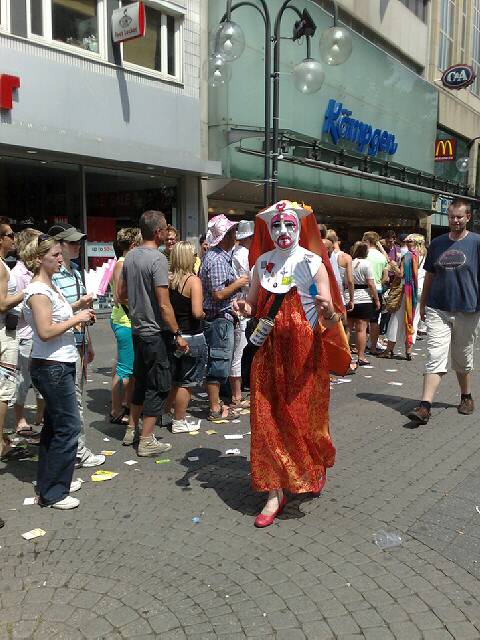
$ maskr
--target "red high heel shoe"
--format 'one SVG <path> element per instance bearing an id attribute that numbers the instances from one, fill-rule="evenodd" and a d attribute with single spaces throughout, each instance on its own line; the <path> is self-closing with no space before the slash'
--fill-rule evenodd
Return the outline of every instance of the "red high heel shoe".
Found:
<path id="1" fill-rule="evenodd" d="M 287 501 L 284 495 L 281 501 L 277 510 L 277 511 L 270 515 L 265 515 L 261 513 L 257 516 L 254 522 L 255 527 L 259 528 L 263 528 L 271 525 L 274 521 L 277 516 L 281 514 L 285 506 Z"/>
<path id="2" fill-rule="evenodd" d="M 321 476 L 315 489 L 311 492 L 314 497 L 319 497 L 325 485 L 326 481 L 326 472 L 323 472 L 325 473 Z"/>

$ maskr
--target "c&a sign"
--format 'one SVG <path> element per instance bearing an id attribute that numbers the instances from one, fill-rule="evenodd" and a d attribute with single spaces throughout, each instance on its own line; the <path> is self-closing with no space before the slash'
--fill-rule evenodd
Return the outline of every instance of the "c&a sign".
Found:
<path id="1" fill-rule="evenodd" d="M 456 138 L 450 138 L 448 139 L 437 139 L 435 142 L 435 161 L 450 161 L 455 159 L 456 143 Z"/>

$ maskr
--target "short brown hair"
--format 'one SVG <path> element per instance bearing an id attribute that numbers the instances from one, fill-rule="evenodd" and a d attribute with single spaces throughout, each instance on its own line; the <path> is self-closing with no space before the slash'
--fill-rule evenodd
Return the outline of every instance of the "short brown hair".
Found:
<path id="1" fill-rule="evenodd" d="M 450 204 L 448 208 L 457 208 L 461 206 L 465 206 L 466 212 L 471 214 L 472 212 L 472 207 L 470 202 L 464 199 L 459 197 L 460 198 L 454 198 Z"/>
<path id="2" fill-rule="evenodd" d="M 140 229 L 136 227 L 129 228 L 123 228 L 118 231 L 116 240 L 118 249 L 119 251 L 123 252 L 129 249 L 134 244 L 138 245 L 141 244 L 141 236 Z"/>
<path id="3" fill-rule="evenodd" d="M 325 224 L 319 223 L 317 225 L 320 232 L 321 238 L 324 239 L 326 238 L 327 230 L 327 228 Z"/>
<path id="4" fill-rule="evenodd" d="M 369 245 L 366 242 L 362 241 L 358 241 L 354 244 L 352 252 L 352 258 L 357 259 L 355 258 L 363 259 L 367 258 L 369 249 Z"/>

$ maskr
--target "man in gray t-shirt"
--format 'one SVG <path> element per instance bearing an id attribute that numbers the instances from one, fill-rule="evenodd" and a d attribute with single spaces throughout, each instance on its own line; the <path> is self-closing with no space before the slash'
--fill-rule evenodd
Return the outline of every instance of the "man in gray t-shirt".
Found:
<path id="1" fill-rule="evenodd" d="M 129 313 L 132 326 L 132 334 L 145 336 L 157 334 L 166 328 L 163 322 L 156 294 L 156 287 L 168 287 L 168 263 L 166 257 L 155 247 L 140 246 L 128 252 L 123 265 L 122 276 L 126 281 L 128 292 Z"/>
<path id="2" fill-rule="evenodd" d="M 128 304 L 132 327 L 134 354 L 133 376 L 135 380 L 129 423 L 122 443 L 127 446 L 133 444 L 138 430 L 139 418 L 143 411 L 143 425 L 137 452 L 139 456 L 154 456 L 171 449 L 171 444 L 156 441 L 154 433 L 157 417 L 161 415 L 171 386 L 169 351 L 174 342 L 176 350 L 188 351 L 188 344 L 181 335 L 169 297 L 168 284 L 168 264 L 166 258 L 157 250 L 164 242 L 167 224 L 164 215 L 157 211 L 148 211 L 141 215 L 139 226 L 142 234 L 143 242 L 141 246 L 130 251 L 125 258 L 117 294 L 118 302 Z"/>

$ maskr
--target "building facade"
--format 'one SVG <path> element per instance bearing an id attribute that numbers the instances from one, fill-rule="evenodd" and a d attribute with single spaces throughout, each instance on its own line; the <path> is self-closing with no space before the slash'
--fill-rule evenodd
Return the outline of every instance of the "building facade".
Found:
<path id="1" fill-rule="evenodd" d="M 353 239 L 374 223 L 377 228 L 400 227 L 411 230 L 420 228 L 431 211 L 432 196 L 403 186 L 400 181 L 412 182 L 412 175 L 435 173 L 433 151 L 437 126 L 438 93 L 436 87 L 421 77 L 427 62 L 427 42 L 428 30 L 426 13 L 413 11 L 400 0 L 360 2 L 352 0 L 339 0 L 342 21 L 351 31 L 353 39 L 353 55 L 341 66 L 324 66 L 325 80 L 319 93 L 304 96 L 295 90 L 291 74 L 296 64 L 306 57 L 305 42 L 295 43 L 286 39 L 281 42 L 280 99 L 281 158 L 278 175 L 281 197 L 297 198 L 311 204 L 321 220 L 335 225 L 344 237 Z M 209 181 L 209 214 L 225 209 L 231 216 L 250 217 L 262 206 L 262 153 L 264 82 L 263 24 L 257 13 L 243 6 L 231 18 L 241 25 L 246 37 L 245 51 L 239 59 L 231 63 L 232 75 L 230 82 L 209 90 L 210 156 L 222 162 L 223 179 Z M 318 35 L 332 25 L 331 2 L 306 2 L 317 29 L 312 45 L 312 57 L 319 59 Z M 319 158 L 312 150 L 317 144 L 321 151 L 320 157 L 334 164 L 352 166 L 350 175 L 342 175 L 297 162 L 299 157 Z M 365 177 L 354 177 L 356 168 L 374 175 L 393 175 L 393 168 L 408 170 L 394 187 Z M 225 0 L 209 0 L 209 33 L 214 32 L 225 10 Z M 385 144 L 361 145 L 353 122 L 385 137 Z M 294 13 L 285 12 L 281 35 L 290 36 L 295 18 Z M 281 5 L 279 0 L 268 3 L 273 19 Z M 305 3 L 295 3 L 301 11 Z"/>
<path id="2" fill-rule="evenodd" d="M 444 150 L 445 141 L 449 141 L 451 147 L 446 149 L 446 158 L 436 161 L 437 174 L 461 182 L 467 183 L 471 191 L 478 192 L 478 143 L 476 139 L 480 134 L 480 81 L 477 76 L 475 83 L 456 91 L 443 86 L 441 78 L 444 71 L 455 64 L 470 64 L 476 74 L 480 74 L 480 0 L 439 0 L 429 4 L 430 18 L 429 58 L 425 76 L 438 89 L 439 95 L 438 129 L 437 134 L 436 156 Z M 447 210 L 449 199 L 440 198 L 434 203 L 435 211 L 431 220 L 433 234 L 443 232 L 447 224 Z M 469 157 L 468 165 L 461 167 L 467 171 L 459 171 L 457 164 L 464 157 Z"/>
<path id="3" fill-rule="evenodd" d="M 0 208 L 14 220 L 17 227 L 33 226 L 44 229 L 57 220 L 68 222 L 87 230 L 90 242 L 105 243 L 112 241 L 119 227 L 137 225 L 139 215 L 145 210 L 153 208 L 165 211 L 169 222 L 180 228 L 184 237 L 195 237 L 203 228 L 200 176 L 219 174 L 220 164 L 208 160 L 201 140 L 205 138 L 200 76 L 200 51 L 202 0 L 146 0 L 146 36 L 120 44 L 112 43 L 112 11 L 133 3 L 126 0 L 0 0 L 0 86 L 2 98 L 13 76 L 12 104 L 0 110 Z"/>

